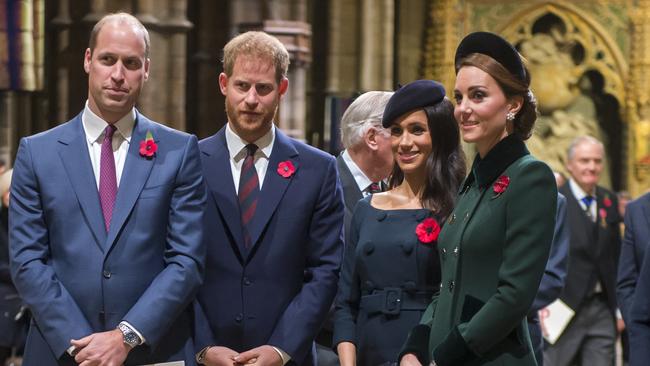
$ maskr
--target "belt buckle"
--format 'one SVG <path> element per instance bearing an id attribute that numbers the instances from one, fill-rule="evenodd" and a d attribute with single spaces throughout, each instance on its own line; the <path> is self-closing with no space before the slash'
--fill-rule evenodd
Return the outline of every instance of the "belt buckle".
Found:
<path id="1" fill-rule="evenodd" d="M 399 314 L 401 310 L 402 292 L 402 288 L 384 288 L 384 308 L 382 312 L 387 315 L 395 315 Z"/>

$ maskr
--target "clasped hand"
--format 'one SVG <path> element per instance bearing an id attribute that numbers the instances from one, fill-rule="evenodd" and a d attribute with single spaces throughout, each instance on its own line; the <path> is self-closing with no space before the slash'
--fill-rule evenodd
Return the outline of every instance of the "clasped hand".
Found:
<path id="1" fill-rule="evenodd" d="M 282 366 L 282 359 L 276 350 L 272 346 L 264 345 L 259 347 L 252 349 L 242 353 L 238 353 L 230 348 L 218 346 L 210 347 L 205 354 L 204 365 L 209 366 L 233 366 L 248 365 L 271 366 Z"/>
<path id="2" fill-rule="evenodd" d="M 71 345 L 75 346 L 75 353 L 74 360 L 81 366 L 119 366 L 123 365 L 129 352 L 132 348 L 124 343 L 122 332 L 117 329 L 99 333 L 94 333 L 78 340 L 71 340 Z"/>

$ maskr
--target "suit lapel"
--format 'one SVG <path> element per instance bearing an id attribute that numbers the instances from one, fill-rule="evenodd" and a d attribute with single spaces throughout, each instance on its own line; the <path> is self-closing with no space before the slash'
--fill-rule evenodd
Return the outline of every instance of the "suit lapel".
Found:
<path id="1" fill-rule="evenodd" d="M 346 209 L 352 211 L 359 200 L 363 198 L 362 192 L 360 191 L 358 186 L 352 174 L 346 164 L 341 154 L 336 159 L 340 178 L 344 194 L 345 205 Z"/>
<path id="2" fill-rule="evenodd" d="M 159 154 L 160 148 L 164 148 L 164 141 L 160 141 L 156 135 L 153 124 L 139 113 L 136 113 L 136 119 L 128 150 L 127 156 L 121 177 L 110 226 L 107 241 L 107 248 L 111 248 L 134 206 L 136 201 L 148 178 L 157 156 L 149 159 L 139 155 L 139 143 L 145 139 L 147 131 L 151 131 L 155 141 L 159 146 Z"/>
<path id="3" fill-rule="evenodd" d="M 227 146 L 225 136 L 225 126 L 214 136 L 205 141 L 200 144 L 200 149 L 203 156 L 203 171 L 205 180 L 214 201 L 226 223 L 231 234 L 235 241 L 234 249 L 239 254 L 240 260 L 244 257 L 240 250 L 243 245 L 242 229 L 240 215 L 239 205 L 233 181 L 229 152 Z"/>
<path id="4" fill-rule="evenodd" d="M 645 222 L 649 223 L 650 225 L 650 195 L 647 195 L 645 200 L 646 201 L 642 203 L 641 208 L 645 216 L 646 220 Z M 647 239 L 650 240 L 650 238 Z"/>
<path id="5" fill-rule="evenodd" d="M 275 141 L 260 194 L 256 211 L 251 223 L 250 228 L 251 241 L 254 249 L 263 231 L 271 217 L 275 211 L 287 188 L 295 176 L 299 168 L 300 162 L 298 158 L 298 153 L 291 142 L 289 138 L 278 129 L 276 129 Z M 277 168 L 279 163 L 288 160 L 292 162 L 296 171 L 291 176 L 286 178 L 277 173 Z"/>
<path id="6" fill-rule="evenodd" d="M 597 241 L 595 224 L 591 220 L 585 213 L 582 207 L 572 192 L 568 182 L 558 190 L 567 198 L 567 215 L 572 218 L 571 221 L 581 226 L 584 229 L 571 230 L 571 237 L 575 239 L 572 244 L 583 248 L 583 251 L 593 258 L 597 258 L 597 250 L 595 250 L 594 245 L 598 245 Z"/>
<path id="7" fill-rule="evenodd" d="M 104 225 L 103 215 L 101 210 L 97 185 L 89 155 L 85 133 L 81 121 L 82 114 L 79 115 L 73 119 L 59 139 L 59 147 L 58 151 L 72 186 L 88 224 L 100 249 L 104 252 L 104 244 L 106 240 L 106 233 Z"/>

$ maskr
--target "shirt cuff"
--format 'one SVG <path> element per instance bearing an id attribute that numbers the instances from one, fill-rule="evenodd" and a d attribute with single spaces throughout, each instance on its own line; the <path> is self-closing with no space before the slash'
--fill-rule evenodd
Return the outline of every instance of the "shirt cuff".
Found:
<path id="1" fill-rule="evenodd" d="M 66 351 L 66 353 L 70 355 L 71 357 L 75 357 L 77 349 L 76 350 L 76 346 L 72 345 Z"/>
<path id="2" fill-rule="evenodd" d="M 291 360 L 291 357 L 285 352 L 279 348 L 274 346 L 271 346 L 280 356 L 282 360 L 282 364 L 285 365 Z"/>
<path id="3" fill-rule="evenodd" d="M 121 321 L 120 324 L 122 324 L 126 326 L 132 330 L 140 339 L 140 344 L 145 344 L 146 340 L 142 334 L 134 327 L 129 323 L 126 321 Z"/>
<path id="4" fill-rule="evenodd" d="M 619 319 L 623 319 L 622 313 L 621 312 L 619 308 L 617 308 L 615 313 L 617 321 Z"/>

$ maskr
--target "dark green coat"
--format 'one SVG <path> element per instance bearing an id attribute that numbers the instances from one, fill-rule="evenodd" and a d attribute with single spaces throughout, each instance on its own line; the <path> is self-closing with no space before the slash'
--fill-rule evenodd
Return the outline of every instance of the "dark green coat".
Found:
<path id="1" fill-rule="evenodd" d="M 402 353 L 415 352 L 423 363 L 432 359 L 440 366 L 481 365 L 536 365 L 526 323 L 526 316 L 534 300 L 548 258 L 554 227 L 557 191 L 553 175 L 548 166 L 529 155 L 524 143 L 513 135 L 499 142 L 484 159 L 476 158 L 471 171 L 461 188 L 456 207 L 440 234 L 438 247 L 441 260 L 442 278 L 441 289 L 423 316 L 422 323 L 413 330 Z M 495 184 L 504 176 L 510 178 L 501 194 L 495 193 Z"/>

